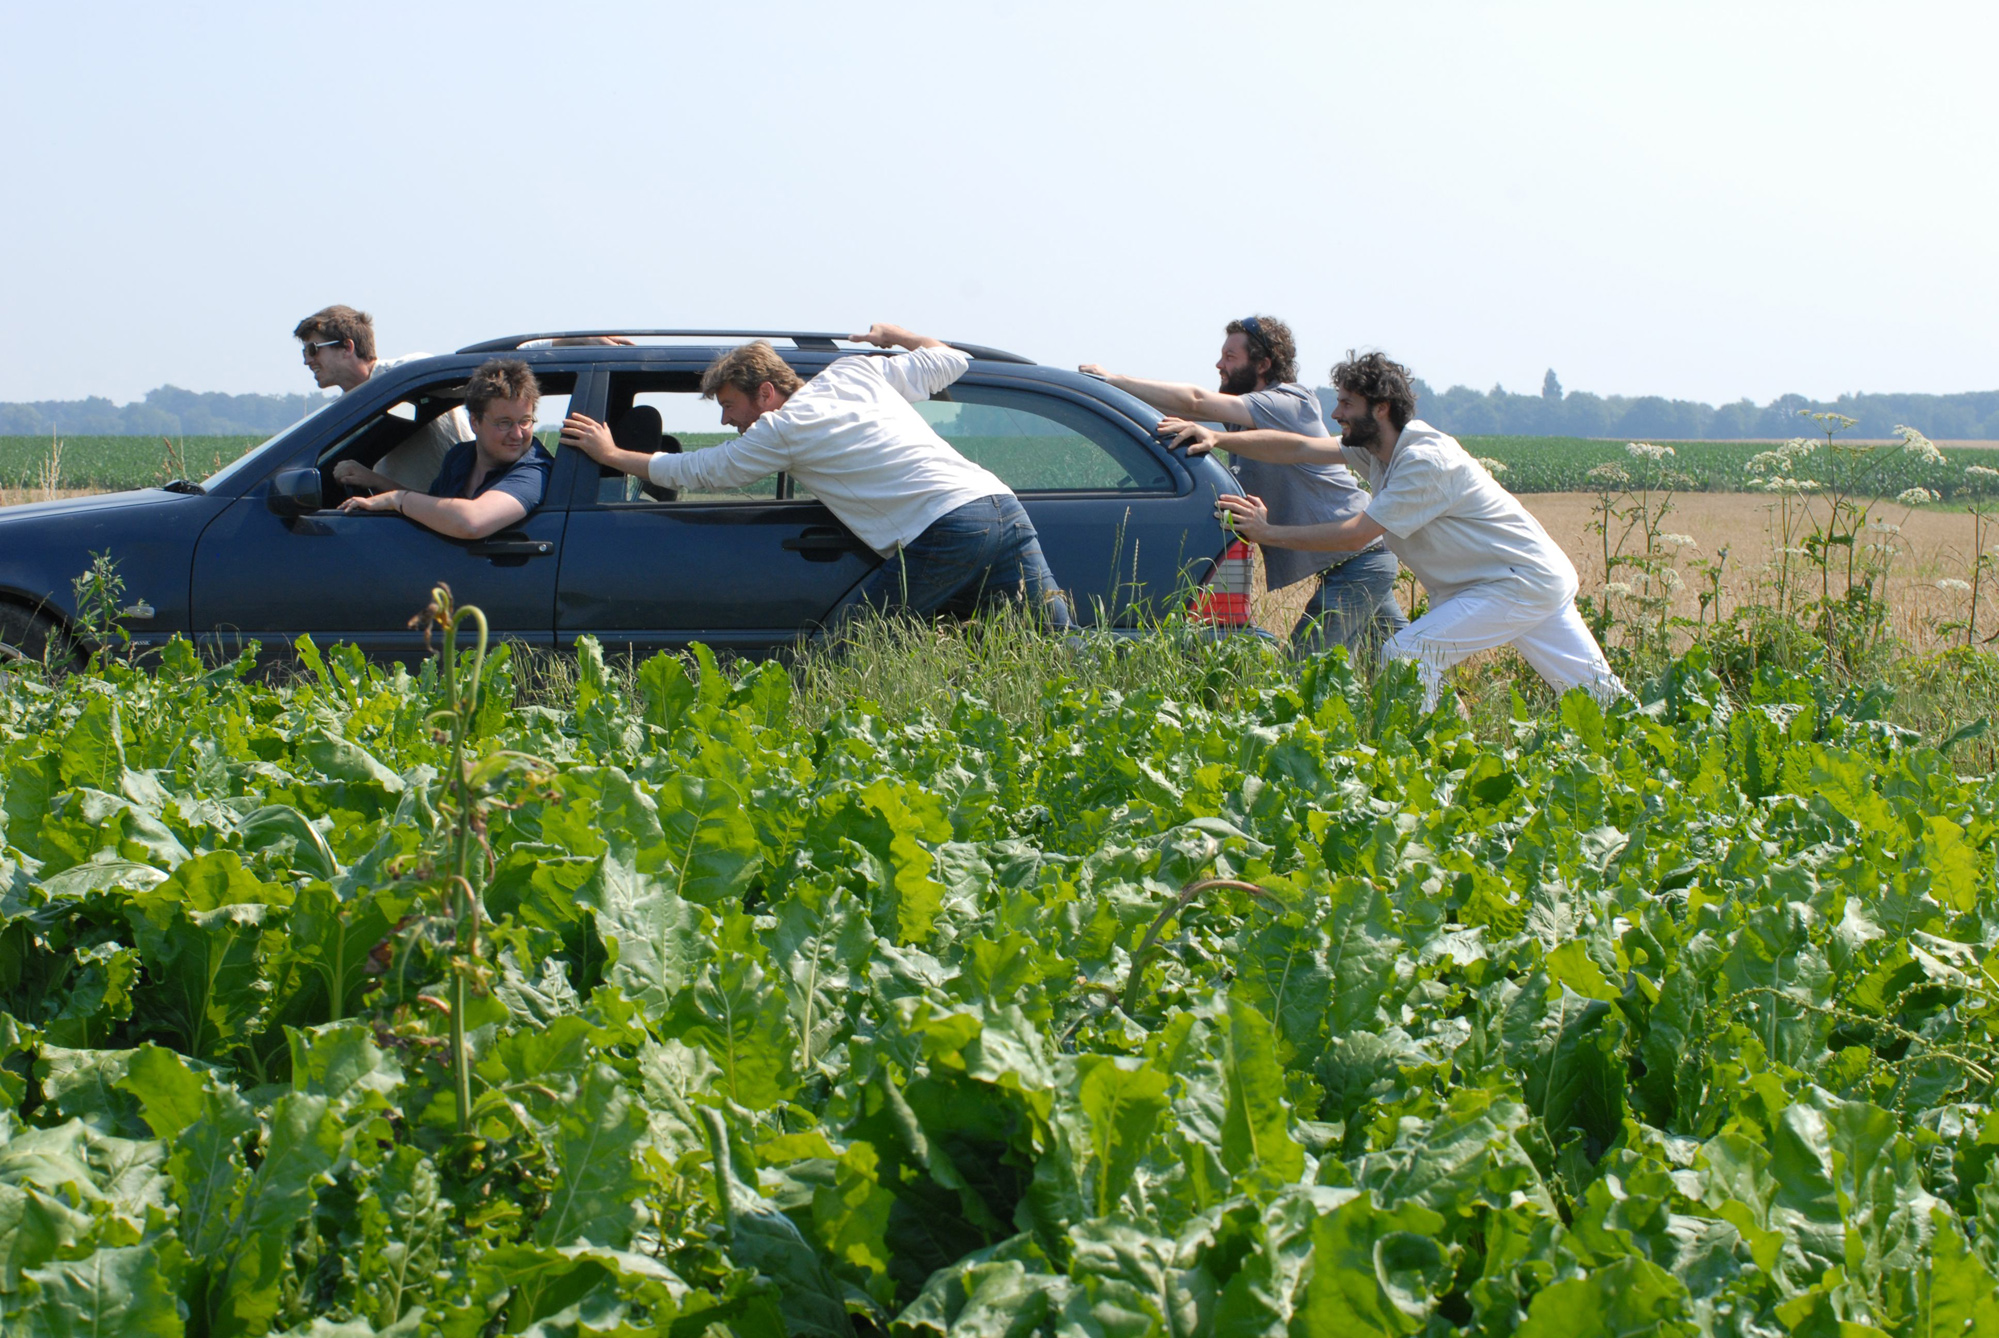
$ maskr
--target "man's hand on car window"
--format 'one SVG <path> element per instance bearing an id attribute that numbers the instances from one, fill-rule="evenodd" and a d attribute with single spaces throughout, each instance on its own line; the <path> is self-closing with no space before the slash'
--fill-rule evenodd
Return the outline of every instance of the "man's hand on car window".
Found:
<path id="1" fill-rule="evenodd" d="M 1156 430 L 1161 437 L 1167 439 L 1170 445 L 1185 448 L 1190 456 L 1204 455 L 1215 449 L 1220 439 L 1220 434 L 1202 424 L 1174 417 L 1166 417 L 1161 419 Z"/>
<path id="2" fill-rule="evenodd" d="M 598 464 L 610 464 L 609 456 L 619 449 L 607 425 L 579 412 L 571 412 L 565 420 L 560 431 L 560 443 L 563 447 L 580 450 Z"/>

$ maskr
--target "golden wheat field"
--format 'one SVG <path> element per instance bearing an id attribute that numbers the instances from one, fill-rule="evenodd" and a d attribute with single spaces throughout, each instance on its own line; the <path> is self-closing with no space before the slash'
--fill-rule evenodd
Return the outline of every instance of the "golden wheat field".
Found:
<path id="1" fill-rule="evenodd" d="M 1969 599 L 1965 592 L 1938 588 L 1939 580 L 1968 580 L 1974 554 L 1974 518 L 1967 512 L 1905 508 L 1890 501 L 1876 509 L 1873 519 L 1899 527 L 1899 532 L 1871 531 L 1870 540 L 1891 545 L 1889 593 L 1897 635 L 1914 648 L 1927 649 L 1944 643 L 1935 632 L 1939 623 L 1963 620 Z M 1679 498 L 1661 529 L 1694 538 L 1696 547 L 1682 551 L 1680 565 L 1686 584 L 1679 590 L 1673 612 L 1690 618 L 1697 612 L 1693 560 L 1725 554 L 1722 597 L 1729 608 L 1758 594 L 1779 544 L 1774 540 L 1770 498 L 1759 494 L 1697 493 Z M 1601 537 L 1590 530 L 1594 493 L 1542 493 L 1519 498 L 1575 562 L 1585 595 L 1601 590 L 1605 579 Z M 1305 582 L 1273 594 L 1262 589 L 1259 561 L 1256 605 L 1260 624 L 1281 635 L 1295 623 L 1310 591 Z M 1981 639 L 1999 626 L 1999 600 L 1981 599 Z M 1999 542 L 1996 526 L 1986 534 L 1987 549 Z"/>

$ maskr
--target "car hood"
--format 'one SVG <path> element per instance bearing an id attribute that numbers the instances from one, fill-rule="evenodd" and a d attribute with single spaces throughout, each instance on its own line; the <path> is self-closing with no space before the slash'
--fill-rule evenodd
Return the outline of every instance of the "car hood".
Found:
<path id="1" fill-rule="evenodd" d="M 77 516 L 114 511 L 142 509 L 199 500 L 204 494 L 172 493 L 156 488 L 98 494 L 0 508 L 0 524 Z"/>

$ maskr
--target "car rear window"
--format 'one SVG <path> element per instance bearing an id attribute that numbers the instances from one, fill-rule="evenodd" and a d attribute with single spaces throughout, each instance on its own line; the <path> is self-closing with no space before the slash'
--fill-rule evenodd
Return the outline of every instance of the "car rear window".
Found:
<path id="1" fill-rule="evenodd" d="M 968 458 L 994 473 L 1016 493 L 1077 492 L 1137 493 L 1174 491 L 1174 481 L 1164 461 L 1123 429 L 1084 406 L 1035 392 L 960 383 L 949 388 L 945 396 L 917 403 L 918 411 L 944 439 Z"/>

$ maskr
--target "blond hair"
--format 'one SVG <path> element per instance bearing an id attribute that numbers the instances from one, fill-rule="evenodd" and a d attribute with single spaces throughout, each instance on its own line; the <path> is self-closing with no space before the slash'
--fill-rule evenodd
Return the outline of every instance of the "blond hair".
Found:
<path id="1" fill-rule="evenodd" d="M 716 358 L 704 372 L 700 386 L 702 398 L 715 399 L 720 388 L 730 386 L 752 399 L 761 385 L 770 384 L 787 396 L 799 389 L 804 382 L 767 342 L 759 340 L 732 350 Z"/>

